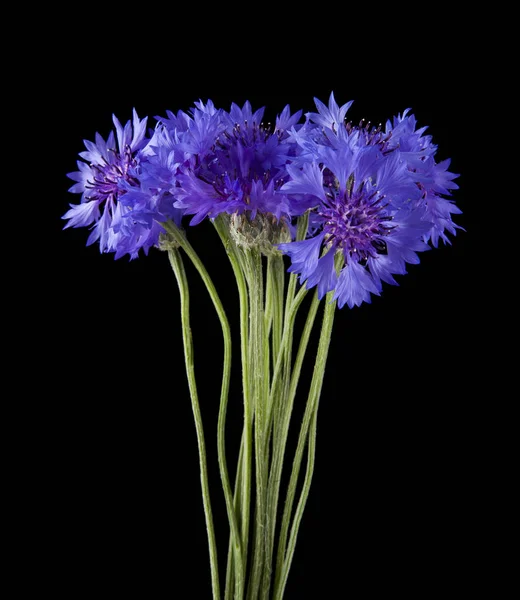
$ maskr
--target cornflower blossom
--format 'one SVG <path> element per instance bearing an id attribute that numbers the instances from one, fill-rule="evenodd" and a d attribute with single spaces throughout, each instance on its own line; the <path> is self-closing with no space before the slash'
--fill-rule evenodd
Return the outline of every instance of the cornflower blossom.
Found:
<path id="1" fill-rule="evenodd" d="M 250 220 L 254 220 L 258 213 L 271 216 L 275 221 L 284 219 L 288 225 L 292 217 L 303 213 L 309 207 L 279 192 L 288 178 L 287 168 L 298 149 L 296 144 L 289 142 L 288 130 L 296 125 L 301 115 L 301 110 L 291 116 L 288 105 L 277 118 L 274 128 L 262 121 L 264 112 L 263 108 L 253 112 L 250 103 L 246 102 L 242 108 L 233 103 L 229 111 L 208 111 L 200 115 L 195 110 L 193 122 L 187 130 L 179 135 L 176 127 L 179 117 L 164 122 L 165 126 L 175 125 L 173 131 L 179 140 L 179 148 L 187 153 L 187 161 L 179 170 L 176 177 L 177 185 L 175 207 L 184 211 L 184 214 L 193 215 L 190 224 L 194 226 L 207 217 L 214 218 L 220 214 L 241 215 L 245 213 Z"/>
<path id="2" fill-rule="evenodd" d="M 124 128 L 114 114 L 113 119 L 116 133 L 111 132 L 106 141 L 96 132 L 95 142 L 84 140 L 87 150 L 78 155 L 84 160 L 76 162 L 80 171 L 67 174 L 75 183 L 68 191 L 81 194 L 81 201 L 78 205 L 70 204 L 70 208 L 62 218 L 69 220 L 65 227 L 91 227 L 92 230 L 87 240 L 87 246 L 98 240 L 101 252 L 116 252 L 116 258 L 128 252 L 135 258 L 140 247 L 148 248 L 147 239 L 148 233 L 138 220 L 134 220 L 130 228 L 126 222 L 126 215 L 132 209 L 125 206 L 124 197 L 129 189 L 141 187 L 137 176 L 139 165 L 139 151 L 147 144 L 146 131 L 147 118 L 140 120 L 134 109 L 132 121 L 128 121 Z"/>
<path id="3" fill-rule="evenodd" d="M 357 127 L 344 119 L 351 103 L 339 107 L 331 93 L 328 106 L 316 99 L 317 113 L 308 113 L 305 125 L 298 130 L 291 129 L 291 138 L 302 148 L 297 160 L 286 168 L 291 178 L 280 190 L 288 195 L 314 199 L 309 237 L 302 241 L 279 244 L 279 248 L 292 259 L 289 271 L 298 274 L 301 282 L 309 288 L 317 285 L 319 299 L 332 290 L 340 308 L 347 304 L 350 308 L 371 301 L 370 294 L 381 294 L 382 282 L 397 285 L 394 275 L 406 274 L 405 263 L 419 263 L 417 252 L 429 249 L 428 240 L 436 247 L 439 238 L 447 240 L 444 230 L 454 233 L 457 227 L 451 220 L 451 214 L 461 212 L 451 201 L 442 197 L 458 186 L 451 181 L 458 176 L 448 172 L 449 160 L 438 164 L 433 159 L 436 149 L 429 136 L 422 136 L 426 128 L 415 130 L 415 118 L 406 112 L 386 124 L 386 131 L 361 122 Z M 339 252 L 342 264 L 339 268 L 334 259 Z"/>

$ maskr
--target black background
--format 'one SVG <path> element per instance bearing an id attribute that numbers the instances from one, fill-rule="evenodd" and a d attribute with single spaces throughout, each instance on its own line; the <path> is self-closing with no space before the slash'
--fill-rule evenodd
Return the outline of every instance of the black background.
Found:
<path id="1" fill-rule="evenodd" d="M 100 593 L 141 597 L 210 598 L 207 544 L 201 499 L 195 431 L 184 372 L 178 292 L 166 255 L 156 249 L 135 261 L 100 254 L 97 246 L 86 247 L 86 229 L 66 229 L 61 217 L 78 197 L 68 193 L 67 173 L 73 171 L 84 140 L 110 133 L 113 113 L 125 123 L 135 106 L 140 116 L 164 115 L 166 110 L 188 110 L 197 99 L 211 99 L 219 108 L 251 101 L 254 109 L 266 105 L 266 120 L 273 120 L 288 102 L 293 110 L 314 111 L 313 96 L 325 101 L 333 90 L 339 105 L 354 99 L 350 117 L 379 123 L 409 107 L 438 144 L 437 161 L 452 158 L 450 170 L 461 175 L 453 198 L 464 213 L 453 218 L 462 228 L 451 244 L 420 255 L 421 261 L 368 305 L 337 311 L 319 413 L 316 469 L 286 593 L 287 600 L 306 598 L 370 597 L 389 592 L 412 598 L 466 589 L 467 582 L 483 580 L 473 559 L 484 531 L 474 525 L 481 507 L 479 475 L 486 467 L 487 441 L 480 433 L 484 407 L 481 403 L 484 295 L 480 291 L 482 228 L 477 168 L 471 160 L 475 55 L 437 23 L 395 21 L 373 28 L 356 19 L 328 17 L 321 25 L 308 16 L 299 24 L 265 21 L 255 29 L 221 14 L 204 34 L 192 16 L 157 15 L 144 33 L 136 15 L 131 25 L 81 19 L 47 29 L 45 49 L 32 66 L 42 70 L 46 84 L 40 91 L 45 114 L 45 228 L 31 280 L 38 385 L 45 398 L 30 414 L 37 433 L 31 468 L 37 498 L 31 513 L 34 557 L 43 587 L 58 597 L 94 596 Z M 216 430 L 222 342 L 218 321 L 196 272 L 188 263 L 196 366 L 206 437 L 211 490 L 222 571 L 225 562 L 228 530 L 216 459 Z M 234 334 L 235 360 L 228 418 L 228 462 L 233 472 L 241 428 L 238 303 L 233 276 L 214 230 L 206 221 L 188 232 L 224 300 Z M 294 414 L 297 425 L 304 399 L 301 395 Z M 302 377 L 302 386 L 309 382 L 310 360 Z"/>

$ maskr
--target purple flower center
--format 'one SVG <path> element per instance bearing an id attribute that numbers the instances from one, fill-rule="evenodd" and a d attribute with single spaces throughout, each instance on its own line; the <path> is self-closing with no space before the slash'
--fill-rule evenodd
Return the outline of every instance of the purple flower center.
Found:
<path id="1" fill-rule="evenodd" d="M 116 200 L 126 192 L 121 186 L 121 180 L 126 181 L 135 186 L 139 186 L 139 182 L 131 175 L 131 169 L 137 165 L 137 162 L 132 155 L 132 150 L 128 144 L 122 153 L 114 149 L 107 149 L 111 154 L 109 162 L 103 155 L 103 164 L 90 164 L 93 178 L 87 181 L 85 187 L 88 191 L 87 199 L 102 202 L 110 198 Z"/>
<path id="2" fill-rule="evenodd" d="M 324 229 L 327 241 L 337 248 L 341 248 L 346 259 L 353 258 L 358 262 L 362 262 L 379 254 L 387 254 L 386 243 L 384 239 L 394 227 L 386 223 L 393 218 L 386 214 L 385 206 L 382 202 L 384 198 L 377 190 L 368 192 L 364 181 L 355 191 L 353 177 L 347 186 L 347 190 L 342 194 L 333 187 L 328 188 L 332 190 L 328 194 L 328 206 L 323 207 L 318 214 L 325 220 Z"/>

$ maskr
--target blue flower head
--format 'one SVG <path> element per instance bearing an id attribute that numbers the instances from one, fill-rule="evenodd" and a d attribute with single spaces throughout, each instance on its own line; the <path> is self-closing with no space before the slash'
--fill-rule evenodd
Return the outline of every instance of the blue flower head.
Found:
<path id="1" fill-rule="evenodd" d="M 150 236 L 151 225 L 137 215 L 128 221 L 127 216 L 133 209 L 126 196 L 131 191 L 140 192 L 140 182 L 138 177 L 140 160 L 139 153 L 147 143 L 145 135 L 147 118 L 140 120 L 134 109 L 132 121 L 128 121 L 124 128 L 114 114 L 115 135 L 112 131 L 106 141 L 97 133 L 94 142 L 85 140 L 86 151 L 79 153 L 83 160 L 77 162 L 79 171 L 67 175 L 76 182 L 69 190 L 81 194 L 80 204 L 72 204 L 63 218 L 69 220 L 65 227 L 91 227 L 92 231 L 87 241 L 87 246 L 98 240 L 101 252 L 116 252 L 116 258 L 127 253 L 132 257 L 136 257 L 140 248 L 148 249 L 151 243 Z"/>
<path id="2" fill-rule="evenodd" d="M 423 137 L 424 129 L 416 130 L 414 117 L 399 117 L 383 131 L 361 123 L 357 126 L 341 121 L 351 103 L 339 108 L 331 94 L 328 107 L 317 100 L 318 113 L 308 113 L 309 123 L 298 131 L 290 134 L 303 151 L 295 163 L 287 167 L 290 178 L 281 189 L 288 197 L 306 195 L 313 198 L 312 230 L 309 238 L 298 242 L 283 243 L 278 247 L 291 258 L 290 272 L 297 273 L 308 288 L 317 286 L 320 299 L 331 290 L 340 308 L 346 304 L 351 308 L 370 301 L 371 294 L 380 295 L 383 282 L 396 285 L 394 275 L 406 273 L 405 263 L 419 263 L 417 252 L 427 250 L 429 239 L 435 245 L 439 237 L 445 239 L 444 228 L 453 234 L 457 226 L 451 222 L 450 213 L 461 212 L 448 200 L 441 197 L 455 187 L 451 180 L 457 176 L 447 172 L 448 162 L 436 164 L 433 158 L 436 148 L 429 137 Z M 338 270 L 335 258 L 339 253 L 342 265 Z"/>
<path id="3" fill-rule="evenodd" d="M 264 108 L 254 111 L 247 101 L 242 108 L 233 103 L 229 112 L 215 109 L 211 103 L 211 111 L 200 102 L 193 111 L 186 129 L 178 128 L 179 116 L 164 123 L 166 127 L 173 127 L 178 144 L 178 150 L 184 153 L 184 161 L 176 173 L 175 207 L 192 216 L 191 225 L 196 225 L 207 217 L 214 218 L 223 212 L 233 215 L 246 213 L 252 221 L 258 213 L 273 215 L 278 220 L 285 218 L 289 220 L 293 215 L 302 213 L 307 209 L 294 199 L 290 200 L 279 190 L 288 178 L 286 166 L 291 160 L 297 148 L 289 139 L 287 129 L 294 127 L 301 115 L 301 110 L 292 116 L 288 105 L 277 118 L 274 129 L 263 121 Z"/>
<path id="4" fill-rule="evenodd" d="M 111 132 L 106 142 L 97 133 L 95 143 L 84 141 L 88 151 L 79 154 L 83 161 L 78 161 L 79 171 L 68 175 L 77 183 L 69 191 L 82 194 L 80 205 L 73 205 L 63 218 L 68 220 L 66 227 L 90 226 L 92 231 L 87 241 L 87 246 L 98 240 L 101 252 L 114 252 L 116 259 L 126 255 L 133 259 L 137 257 L 141 249 L 146 255 L 150 248 L 159 245 L 160 237 L 165 230 L 160 224 L 170 218 L 179 224 L 183 213 L 173 206 L 174 200 L 171 191 L 176 184 L 173 174 L 183 156 L 164 128 L 156 129 L 151 138 L 145 136 L 147 118 L 140 120 L 134 109 L 133 120 L 123 127 L 115 116 L 113 117 L 116 133 Z"/>

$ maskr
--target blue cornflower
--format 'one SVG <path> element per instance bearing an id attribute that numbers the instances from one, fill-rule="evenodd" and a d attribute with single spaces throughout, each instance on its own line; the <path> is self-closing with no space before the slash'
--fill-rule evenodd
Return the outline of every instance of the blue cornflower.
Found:
<path id="1" fill-rule="evenodd" d="M 134 221 L 133 228 L 120 226 L 126 214 L 132 209 L 122 201 L 130 189 L 139 189 L 140 184 L 138 177 L 139 158 L 138 153 L 149 141 L 145 138 L 147 118 L 140 120 L 134 108 L 132 122 L 128 121 L 124 128 L 114 114 L 113 121 L 117 133 L 111 132 L 106 141 L 96 132 L 95 142 L 84 140 L 87 150 L 78 155 L 84 160 L 76 162 L 80 170 L 67 175 L 76 182 L 69 191 L 82 194 L 80 205 L 70 204 L 70 210 L 61 218 L 69 220 L 65 227 L 75 227 L 92 226 L 92 231 L 87 241 L 87 246 L 98 241 L 102 252 L 116 252 L 116 257 L 128 252 L 134 257 L 139 248 L 147 245 L 141 222 Z"/>
<path id="2" fill-rule="evenodd" d="M 406 273 L 405 263 L 418 263 L 417 252 L 429 249 L 428 240 L 436 247 L 439 237 L 446 241 L 445 229 L 452 233 L 459 227 L 451 221 L 451 213 L 461 212 L 452 202 L 442 197 L 457 187 L 452 180 L 458 176 L 448 172 L 449 160 L 437 164 L 433 158 L 437 149 L 431 142 L 431 136 L 422 136 L 427 128 L 416 129 L 415 117 L 406 113 L 387 123 L 385 131 L 362 121 L 357 127 L 344 119 L 351 102 L 339 107 L 331 93 L 328 106 L 315 99 L 318 113 L 307 113 L 307 122 L 298 130 L 292 129 L 289 136 L 301 148 L 294 163 L 287 168 L 291 179 L 280 189 L 288 195 L 314 197 L 315 207 L 310 216 L 309 238 L 303 241 L 280 244 L 279 248 L 291 257 L 290 272 L 297 273 L 308 288 L 317 285 L 320 299 L 332 289 L 340 307 L 346 304 L 350 307 L 370 301 L 370 294 L 380 294 L 383 282 L 396 285 L 394 275 Z M 339 252 L 343 264 L 338 275 L 335 257 Z"/>
<path id="3" fill-rule="evenodd" d="M 314 236 L 303 241 L 280 244 L 279 248 L 291 258 L 290 272 L 298 273 L 309 289 L 317 284 L 319 299 L 332 290 L 340 308 L 345 304 L 351 307 L 370 301 L 370 294 L 379 294 L 382 288 L 382 280 L 395 285 L 393 275 L 405 273 L 405 262 L 418 263 L 416 252 L 429 249 L 423 238 L 430 226 L 423 218 L 425 209 L 417 202 L 421 196 L 419 188 L 410 184 L 409 174 L 397 151 L 385 157 L 377 146 L 362 146 L 354 148 L 345 145 L 339 150 L 323 146 L 320 160 L 307 163 L 301 168 L 288 167 L 292 179 L 281 188 L 288 194 L 304 194 L 312 196 L 316 202 L 313 216 Z M 335 265 L 335 255 L 340 252 L 343 263 L 338 275 Z"/>
<path id="4" fill-rule="evenodd" d="M 185 119 L 170 114 L 169 123 L 174 125 L 179 144 L 178 148 L 185 152 L 186 162 L 179 170 L 176 176 L 177 183 L 175 207 L 193 216 L 190 223 L 194 226 L 207 217 L 213 218 L 222 213 L 239 215 L 245 213 L 252 220 L 260 213 L 273 216 L 278 220 L 302 213 L 309 207 L 280 192 L 280 188 L 288 179 L 286 166 L 292 159 L 298 149 L 294 142 L 290 142 L 287 130 L 293 128 L 301 117 L 301 110 L 291 116 L 288 105 L 277 118 L 274 129 L 263 123 L 264 108 L 254 112 L 247 101 L 242 108 L 233 103 L 229 112 L 214 109 L 203 111 L 198 107 L 199 114 L 187 128 L 179 133 L 178 123 L 184 126 Z"/>

